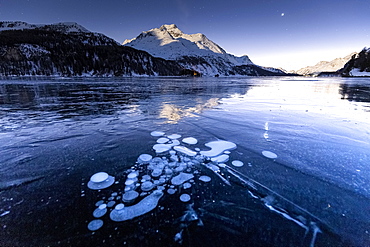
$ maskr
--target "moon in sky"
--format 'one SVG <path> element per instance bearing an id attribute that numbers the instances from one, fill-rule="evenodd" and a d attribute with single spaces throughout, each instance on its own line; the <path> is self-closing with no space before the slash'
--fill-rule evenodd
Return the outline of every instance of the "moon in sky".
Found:
<path id="1" fill-rule="evenodd" d="M 281 13 L 282 18 L 285 14 L 286 13 Z"/>

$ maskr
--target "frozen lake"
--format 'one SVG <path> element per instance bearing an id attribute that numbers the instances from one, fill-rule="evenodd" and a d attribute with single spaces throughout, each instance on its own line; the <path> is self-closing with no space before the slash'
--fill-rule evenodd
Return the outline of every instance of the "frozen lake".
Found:
<path id="1" fill-rule="evenodd" d="M 113 79 L 14 79 L 0 80 L 0 246 L 239 246 L 369 246 L 370 240 L 370 78 L 339 78 L 267 77 L 263 78 L 135 78 Z M 100 190 L 96 186 L 107 187 Z"/>

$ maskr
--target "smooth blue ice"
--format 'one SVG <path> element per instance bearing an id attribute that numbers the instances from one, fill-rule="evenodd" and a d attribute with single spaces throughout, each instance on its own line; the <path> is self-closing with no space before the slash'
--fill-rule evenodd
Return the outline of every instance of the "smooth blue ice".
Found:
<path id="1" fill-rule="evenodd" d="M 136 204 L 131 206 L 125 207 L 119 210 L 115 209 L 110 213 L 110 219 L 117 222 L 129 220 L 140 216 L 145 214 L 155 209 L 158 203 L 159 199 L 163 196 L 163 192 L 159 190 L 156 190 L 151 194 L 142 199 L 139 203 Z"/>
<path id="2" fill-rule="evenodd" d="M 221 141 L 214 141 L 206 143 L 205 146 L 206 146 L 212 149 L 208 151 L 201 151 L 200 154 L 201 154 L 208 157 L 214 157 L 219 155 L 222 153 L 227 150 L 231 150 L 236 148 L 236 144 L 228 141 L 219 140 Z"/>

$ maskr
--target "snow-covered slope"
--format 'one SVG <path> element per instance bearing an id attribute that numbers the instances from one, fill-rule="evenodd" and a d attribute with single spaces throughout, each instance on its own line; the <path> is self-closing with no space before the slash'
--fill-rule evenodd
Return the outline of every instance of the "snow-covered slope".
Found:
<path id="1" fill-rule="evenodd" d="M 313 66 L 308 66 L 304 68 L 298 69 L 300 70 L 295 71 L 295 73 L 303 75 L 315 74 L 319 74 L 321 72 L 334 72 L 340 69 L 351 59 L 354 54 L 358 53 L 354 52 L 342 58 L 337 58 L 331 61 L 321 61 L 315 65 Z"/>
<path id="2" fill-rule="evenodd" d="M 140 35 L 133 39 L 124 41 L 123 45 L 146 51 L 156 57 L 160 57 L 169 60 L 175 60 L 179 62 L 186 68 L 195 70 L 205 75 L 214 75 L 218 74 L 223 75 L 234 75 L 240 73 L 236 73 L 234 67 L 248 65 L 255 66 L 247 55 L 239 57 L 229 54 L 217 44 L 210 40 L 203 34 L 199 33 L 195 34 L 185 34 L 174 24 L 169 25 L 164 25 L 159 28 L 155 28 L 141 33 Z"/>
<path id="3" fill-rule="evenodd" d="M 30 24 L 25 22 L 19 21 L 3 21 L 5 22 L 0 22 L 0 31 L 11 30 L 15 30 L 36 29 L 40 29 L 52 31 L 57 31 L 65 33 L 80 32 L 85 33 L 89 33 L 91 32 L 82 26 L 74 22 L 64 22 L 46 25 L 47 24 Z"/>

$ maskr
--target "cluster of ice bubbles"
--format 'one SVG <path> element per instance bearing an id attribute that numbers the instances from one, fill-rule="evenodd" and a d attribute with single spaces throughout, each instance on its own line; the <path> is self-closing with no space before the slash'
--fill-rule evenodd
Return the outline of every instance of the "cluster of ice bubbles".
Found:
<path id="1" fill-rule="evenodd" d="M 113 192 L 107 200 L 101 200 L 95 203 L 96 208 L 92 214 L 96 219 L 91 221 L 88 225 L 88 229 L 92 231 L 97 230 L 103 226 L 103 222 L 100 218 L 109 212 L 110 219 L 117 222 L 126 221 L 145 214 L 151 211 L 157 207 L 159 201 L 165 193 L 178 196 L 179 200 L 185 203 L 191 202 L 193 196 L 188 193 L 178 193 L 181 191 L 186 191 L 194 185 L 197 181 L 200 183 L 207 183 L 211 181 L 211 177 L 200 174 L 199 167 L 204 166 L 209 169 L 226 183 L 230 183 L 225 178 L 220 175 L 220 167 L 224 167 L 229 158 L 230 150 L 236 149 L 236 144 L 228 141 L 221 140 L 209 142 L 204 145 L 211 149 L 203 152 L 198 148 L 190 148 L 199 142 L 195 137 L 188 137 L 181 139 L 181 135 L 177 134 L 165 135 L 165 133 L 160 131 L 152 131 L 151 136 L 158 138 L 153 148 L 156 154 L 156 158 L 149 154 L 141 154 L 134 165 L 126 171 L 123 190 L 118 192 Z M 114 177 L 104 172 L 98 172 L 91 177 L 87 185 L 91 190 L 101 190 L 107 188 L 115 183 L 118 184 Z M 235 160 L 230 163 L 236 167 L 240 167 L 244 165 L 242 161 Z"/>

